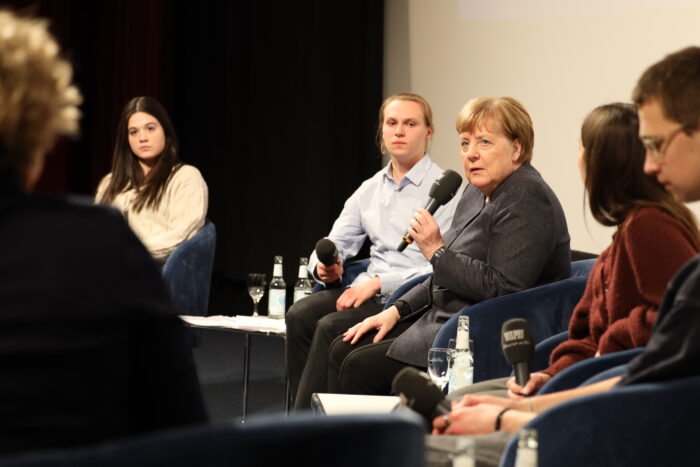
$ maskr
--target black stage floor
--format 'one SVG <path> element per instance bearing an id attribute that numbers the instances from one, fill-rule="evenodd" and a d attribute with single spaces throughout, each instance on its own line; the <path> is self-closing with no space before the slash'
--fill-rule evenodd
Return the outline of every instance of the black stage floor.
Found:
<path id="1" fill-rule="evenodd" d="M 242 407 L 244 364 L 244 346 L 245 338 L 243 334 L 224 331 L 199 329 L 202 344 L 194 349 L 194 356 L 203 396 L 211 421 L 215 422 L 232 421 L 240 421 L 243 413 Z M 284 413 L 285 380 L 284 340 L 278 337 L 253 335 L 251 339 L 251 351 L 247 417 L 263 414 Z"/>

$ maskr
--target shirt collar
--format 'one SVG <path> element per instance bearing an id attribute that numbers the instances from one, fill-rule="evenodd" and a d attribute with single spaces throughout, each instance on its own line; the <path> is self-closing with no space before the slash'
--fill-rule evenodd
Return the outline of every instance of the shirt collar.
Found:
<path id="1" fill-rule="evenodd" d="M 399 185 L 404 185 L 410 182 L 419 187 L 423 179 L 432 165 L 432 162 L 427 152 L 406 174 Z M 392 182 L 394 181 L 391 175 L 391 169 L 392 165 L 391 160 L 384 169 L 384 177 Z"/>

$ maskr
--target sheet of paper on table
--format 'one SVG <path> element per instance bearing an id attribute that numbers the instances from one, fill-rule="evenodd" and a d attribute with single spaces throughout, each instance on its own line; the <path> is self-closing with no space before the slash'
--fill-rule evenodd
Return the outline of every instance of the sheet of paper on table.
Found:
<path id="1" fill-rule="evenodd" d="M 286 333 L 286 327 L 284 319 L 273 319 L 262 316 L 257 317 L 247 316 L 230 316 L 218 315 L 205 317 L 182 315 L 180 317 L 186 322 L 195 326 L 210 327 L 219 327 L 235 329 L 247 329 L 257 331 L 267 331 L 281 333 Z"/>
<path id="2" fill-rule="evenodd" d="M 316 393 L 314 395 L 323 413 L 327 415 L 334 415 L 364 413 L 389 413 L 399 404 L 400 398 L 396 396 L 351 395 L 346 394 Z"/>

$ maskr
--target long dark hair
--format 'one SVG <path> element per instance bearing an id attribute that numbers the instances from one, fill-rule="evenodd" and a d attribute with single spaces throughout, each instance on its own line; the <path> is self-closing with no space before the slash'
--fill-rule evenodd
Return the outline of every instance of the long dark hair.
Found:
<path id="1" fill-rule="evenodd" d="M 591 212 L 596 220 L 605 226 L 619 226 L 633 210 L 645 206 L 652 206 L 661 209 L 680 222 L 691 232 L 698 243 L 700 238 L 694 215 L 660 185 L 655 178 L 644 174 L 643 169 L 646 153 L 638 134 L 639 128 L 639 121 L 635 107 L 630 104 L 614 103 L 597 107 L 586 117 L 581 130 L 581 142 L 584 149 L 585 173 L 585 185 Z"/>
<path id="2" fill-rule="evenodd" d="M 120 193 L 127 189 L 135 188 L 138 192 L 132 209 L 138 212 L 144 207 L 156 207 L 160 203 L 164 189 L 175 169 L 182 165 L 178 155 L 178 143 L 175 131 L 167 112 L 156 99 L 146 96 L 132 98 L 124 107 L 117 128 L 112 164 L 111 179 L 100 202 L 109 203 Z M 131 116 L 138 112 L 144 112 L 156 118 L 164 131 L 165 145 L 155 164 L 145 177 L 137 158 L 131 150 L 128 139 L 128 122 Z"/>

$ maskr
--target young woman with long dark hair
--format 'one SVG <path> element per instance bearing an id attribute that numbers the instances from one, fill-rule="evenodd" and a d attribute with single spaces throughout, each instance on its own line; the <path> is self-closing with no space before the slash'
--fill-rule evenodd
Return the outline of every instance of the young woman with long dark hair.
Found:
<path id="1" fill-rule="evenodd" d="M 511 379 L 508 384 L 512 395 L 534 393 L 554 375 L 576 362 L 598 355 L 644 346 L 650 338 L 660 303 L 668 283 L 681 266 L 698 252 L 699 235 L 694 215 L 653 178 L 643 173 L 644 148 L 638 136 L 639 121 L 635 108 L 630 104 L 615 103 L 598 107 L 589 114 L 582 125 L 579 164 L 592 216 L 603 225 L 617 227 L 612 243 L 602 252 L 591 273 L 583 296 L 574 311 L 569 326 L 569 339 L 555 348 L 550 357 L 550 366 L 542 372 L 533 373 L 529 382 L 523 389 Z"/>
<path id="2" fill-rule="evenodd" d="M 112 170 L 101 182 L 98 188 L 96 198 L 98 202 L 112 205 L 122 212 L 131 227 L 157 261 L 164 262 L 177 246 L 195 234 L 204 224 L 208 203 L 208 189 L 199 171 L 195 167 L 181 163 L 178 154 L 178 139 L 167 112 L 155 98 L 141 96 L 131 99 L 126 105 L 119 120 L 112 163 Z"/>

